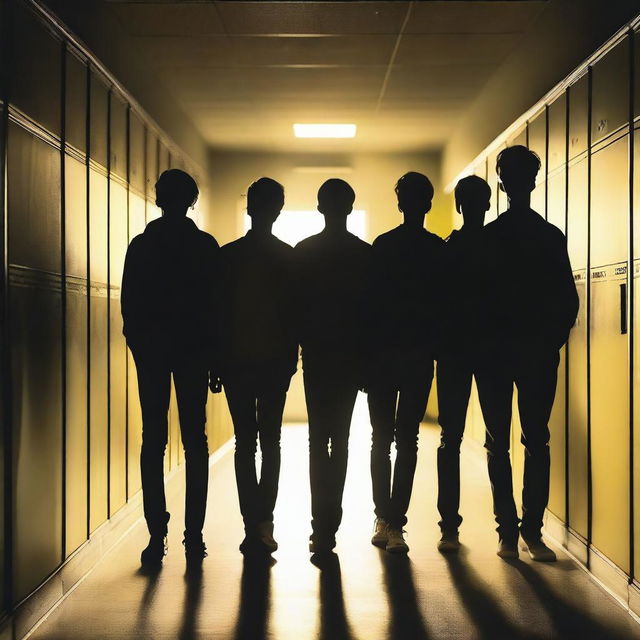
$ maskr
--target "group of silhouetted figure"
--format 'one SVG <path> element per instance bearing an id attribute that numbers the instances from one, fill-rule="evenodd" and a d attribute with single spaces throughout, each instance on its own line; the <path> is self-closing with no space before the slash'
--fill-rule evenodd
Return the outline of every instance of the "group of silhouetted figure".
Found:
<path id="1" fill-rule="evenodd" d="M 325 229 L 292 247 L 272 235 L 272 227 L 284 205 L 284 187 L 271 178 L 261 178 L 249 186 L 246 203 L 252 226 L 245 236 L 220 248 L 212 236 L 200 230 L 186 214 L 198 197 L 198 186 L 188 174 L 176 169 L 163 172 L 156 184 L 156 202 L 164 214 L 133 239 L 127 252 L 122 289 L 124 332 L 136 364 L 143 423 L 141 465 L 144 511 L 151 539 L 140 557 L 143 565 L 159 565 L 165 553 L 168 520 L 163 477 L 172 377 L 174 382 L 186 463 L 186 503 L 184 543 L 187 561 L 200 562 L 207 554 L 202 535 L 207 498 L 208 452 L 205 427 L 208 390 L 225 392 L 234 427 L 236 482 L 246 535 L 239 548 L 245 554 L 269 555 L 277 549 L 272 526 L 280 473 L 280 436 L 286 396 L 301 349 L 308 420 L 312 526 L 309 547 L 311 554 L 331 554 L 341 520 L 351 418 L 359 389 L 367 393 L 372 430 L 371 473 L 376 518 L 371 543 L 395 554 L 409 551 L 404 535 L 417 458 L 419 426 L 424 417 L 437 361 L 440 444 L 437 457 L 440 552 L 459 550 L 460 451 L 473 377 L 486 427 L 486 448 L 501 558 L 517 558 L 520 536 L 534 560 L 556 560 L 540 535 L 549 492 L 549 420 L 555 396 L 559 355 L 577 315 L 578 299 L 563 233 L 529 207 L 541 160 L 524 146 L 512 146 L 498 154 L 496 169 L 510 208 L 484 227 L 492 193 L 488 183 L 475 175 L 461 179 L 455 189 L 456 208 L 465 222 L 446 241 L 423 228 L 435 192 L 427 176 L 412 171 L 400 177 L 395 188 L 403 223 L 369 244 L 346 230 L 356 193 L 341 179 L 326 180 L 317 193 L 318 210 L 325 218 Z M 509 447 L 514 383 L 518 391 L 518 406 L 525 455 L 521 521 L 514 502 Z M 261 452 L 260 475 L 255 467 L 258 438 Z M 390 451 L 395 441 L 396 455 L 392 470 Z"/>

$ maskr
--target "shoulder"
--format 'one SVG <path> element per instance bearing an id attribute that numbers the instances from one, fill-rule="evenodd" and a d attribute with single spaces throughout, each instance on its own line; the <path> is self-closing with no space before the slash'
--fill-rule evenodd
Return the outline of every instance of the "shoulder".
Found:
<path id="1" fill-rule="evenodd" d="M 436 234 L 425 230 L 425 239 L 427 243 L 433 246 L 439 247 L 443 247 L 446 245 L 446 241 Z"/>
<path id="2" fill-rule="evenodd" d="M 297 243 L 294 248 L 294 252 L 299 254 L 317 248 L 321 243 L 321 238 L 320 234 L 315 234 L 304 239 Z"/>
<path id="3" fill-rule="evenodd" d="M 127 253 L 132 254 L 137 252 L 143 250 L 145 245 L 147 244 L 147 240 L 143 232 L 133 237 L 128 246 Z"/>
<path id="4" fill-rule="evenodd" d="M 210 234 L 202 230 L 198 230 L 199 236 L 204 246 L 210 249 L 216 250 L 220 248 L 220 246 L 215 238 Z"/>
<path id="5" fill-rule="evenodd" d="M 372 245 L 377 248 L 382 247 L 388 246 L 394 243 L 398 235 L 399 227 L 396 227 L 376 237 Z"/>
<path id="6" fill-rule="evenodd" d="M 358 248 L 363 251 L 368 251 L 371 249 L 371 245 L 369 243 L 355 235 L 350 233 L 349 236 L 351 243 Z"/>

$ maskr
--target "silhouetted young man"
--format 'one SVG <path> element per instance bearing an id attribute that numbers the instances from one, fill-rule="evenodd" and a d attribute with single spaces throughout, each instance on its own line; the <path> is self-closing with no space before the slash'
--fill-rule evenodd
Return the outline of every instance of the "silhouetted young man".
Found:
<path id="1" fill-rule="evenodd" d="M 408 547 L 403 535 L 403 527 L 406 523 L 416 465 L 419 426 L 425 414 L 434 372 L 434 320 L 437 309 L 436 286 L 444 241 L 424 228 L 425 216 L 431 208 L 434 189 L 428 178 L 420 173 L 410 172 L 398 179 L 395 189 L 404 220 L 401 225 L 377 238 L 372 247 L 372 278 L 370 284 L 371 323 L 370 364 L 367 379 L 368 402 L 372 429 L 371 470 L 376 519 L 372 543 L 394 553 L 407 553 Z M 397 454 L 391 480 L 390 448 L 395 440 Z"/>
<path id="2" fill-rule="evenodd" d="M 497 157 L 497 173 L 509 200 L 509 208 L 484 230 L 485 263 L 478 268 L 487 278 L 483 292 L 485 299 L 480 329 L 485 337 L 476 375 L 479 397 L 487 431 L 486 442 L 495 513 L 500 541 L 498 555 L 504 558 L 518 557 L 517 540 L 520 532 L 533 560 L 555 561 L 555 553 L 542 542 L 543 514 L 548 502 L 550 457 L 548 421 L 555 396 L 559 350 L 566 341 L 577 314 L 578 302 L 564 235 L 530 208 L 530 198 L 540 166 L 539 156 L 522 146 L 513 146 L 503 150 Z M 513 384 L 518 388 L 518 403 L 525 457 L 522 520 L 520 527 L 513 496 L 509 446 Z"/>
<path id="3" fill-rule="evenodd" d="M 246 536 L 240 548 L 243 553 L 254 551 L 274 552 L 278 546 L 273 536 L 273 513 L 277 496 L 280 465 L 280 436 L 283 412 L 290 379 L 297 367 L 298 343 L 293 329 L 292 302 L 293 248 L 272 235 L 272 227 L 284 204 L 283 186 L 270 178 L 260 178 L 249 187 L 247 195 L 247 210 L 251 220 L 251 228 L 244 237 L 224 246 L 221 251 L 223 293 L 221 308 L 221 355 L 220 372 L 233 422 L 236 442 L 235 463 L 237 487 Z M 259 436 L 262 458 L 260 480 L 256 474 L 256 449 Z"/>
<path id="4" fill-rule="evenodd" d="M 198 189 L 194 179 L 183 171 L 172 169 L 162 173 L 156 184 L 156 203 L 162 210 L 162 217 L 149 223 L 144 232 L 133 239 L 127 251 L 122 284 L 122 309 L 125 336 L 135 359 L 143 421 L 141 469 L 144 511 L 151 539 L 141 558 L 143 564 L 159 564 L 164 556 L 169 514 L 166 510 L 163 476 L 163 460 L 168 434 L 168 413 L 172 375 L 176 391 L 182 440 L 186 459 L 186 487 L 184 544 L 187 560 L 200 560 L 207 554 L 202 537 L 207 495 L 208 469 L 208 450 L 205 429 L 209 371 L 213 359 L 215 286 L 219 246 L 212 236 L 199 230 L 185 214 L 198 197 Z"/>
<path id="5" fill-rule="evenodd" d="M 297 279 L 297 295 L 298 331 L 302 352 L 305 392 L 309 423 L 310 470 L 313 533 L 310 539 L 310 552 L 315 553 L 329 552 L 335 545 L 335 536 L 343 516 L 341 505 L 346 472 L 350 423 L 358 389 L 362 387 L 363 332 L 365 321 L 363 313 L 364 297 L 371 247 L 347 230 L 346 223 L 356 196 L 349 184 L 339 179 L 330 179 L 321 186 L 318 193 L 318 209 L 325 219 L 324 231 L 300 242 L 295 249 L 295 264 Z"/>
<path id="6" fill-rule="evenodd" d="M 438 349 L 437 384 L 441 441 L 437 454 L 438 474 L 438 507 L 441 518 L 439 523 L 442 536 L 437 548 L 443 552 L 459 550 L 458 529 L 463 519 L 459 514 L 460 488 L 460 447 L 464 431 L 473 375 L 477 363 L 476 350 L 478 342 L 477 325 L 478 306 L 484 303 L 478 296 L 478 290 L 472 274 L 479 268 L 478 248 L 481 243 L 485 215 L 490 206 L 491 189 L 485 180 L 477 176 L 468 176 L 459 181 L 455 189 L 456 210 L 463 216 L 463 226 L 447 238 L 441 274 L 442 300 L 439 321 L 440 328 Z"/>

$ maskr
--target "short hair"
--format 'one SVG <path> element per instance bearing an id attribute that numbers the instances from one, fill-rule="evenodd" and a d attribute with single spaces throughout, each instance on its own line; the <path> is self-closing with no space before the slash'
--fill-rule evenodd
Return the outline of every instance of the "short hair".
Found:
<path id="1" fill-rule="evenodd" d="M 321 186 L 318 191 L 317 197 L 320 204 L 325 203 L 346 208 L 352 207 L 355 200 L 355 193 L 352 187 L 344 180 L 336 178 L 332 178 L 324 182 Z"/>
<path id="2" fill-rule="evenodd" d="M 523 177 L 527 177 L 534 180 L 541 167 L 541 161 L 538 155 L 533 151 L 522 145 L 515 145 L 503 149 L 498 155 L 496 161 L 496 171 L 499 177 L 504 172 L 512 174 L 519 174 Z"/>
<path id="3" fill-rule="evenodd" d="M 267 177 L 261 177 L 250 185 L 247 192 L 247 207 L 248 211 L 257 208 L 276 206 L 282 207 L 284 199 L 284 189 L 283 185 L 272 179 Z"/>
<path id="4" fill-rule="evenodd" d="M 163 172 L 159 177 L 155 185 L 156 199 L 156 203 L 160 208 L 173 207 L 188 207 L 194 203 L 199 194 L 199 190 L 196 181 L 187 173 L 179 169 L 170 169 Z"/>
<path id="5" fill-rule="evenodd" d="M 470 175 L 459 180 L 454 190 L 456 203 L 469 200 L 482 201 L 488 203 L 491 197 L 491 188 L 485 180 L 478 176 L 474 175 Z"/>
<path id="6" fill-rule="evenodd" d="M 422 191 L 425 198 L 430 201 L 433 199 L 434 193 L 434 188 L 431 182 L 427 176 L 417 172 L 412 171 L 406 173 L 399 178 L 395 186 L 395 192 L 398 196 L 402 193 L 412 192 L 414 193 Z"/>

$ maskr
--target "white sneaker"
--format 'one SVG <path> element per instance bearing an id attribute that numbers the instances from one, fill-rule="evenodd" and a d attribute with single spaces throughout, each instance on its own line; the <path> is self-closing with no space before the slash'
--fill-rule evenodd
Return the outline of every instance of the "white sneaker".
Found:
<path id="1" fill-rule="evenodd" d="M 384 519 L 380 518 L 376 518 L 374 526 L 374 532 L 371 539 L 371 543 L 376 546 L 385 549 L 387 545 L 388 537 L 388 523 Z"/>
<path id="2" fill-rule="evenodd" d="M 532 540 L 527 540 L 524 537 L 522 546 L 524 551 L 528 551 L 529 554 L 532 560 L 540 562 L 555 562 L 557 559 L 556 553 L 544 543 L 542 539 Z"/>
<path id="3" fill-rule="evenodd" d="M 258 524 L 257 531 L 258 538 L 262 544 L 270 553 L 274 552 L 278 549 L 278 545 L 273 536 L 273 532 L 274 526 L 272 521 L 263 521 Z"/>
<path id="4" fill-rule="evenodd" d="M 409 552 L 409 547 L 404 538 L 404 530 L 388 527 L 387 531 L 388 535 L 386 547 L 386 551 L 390 553 L 396 553 L 400 554 Z"/>

